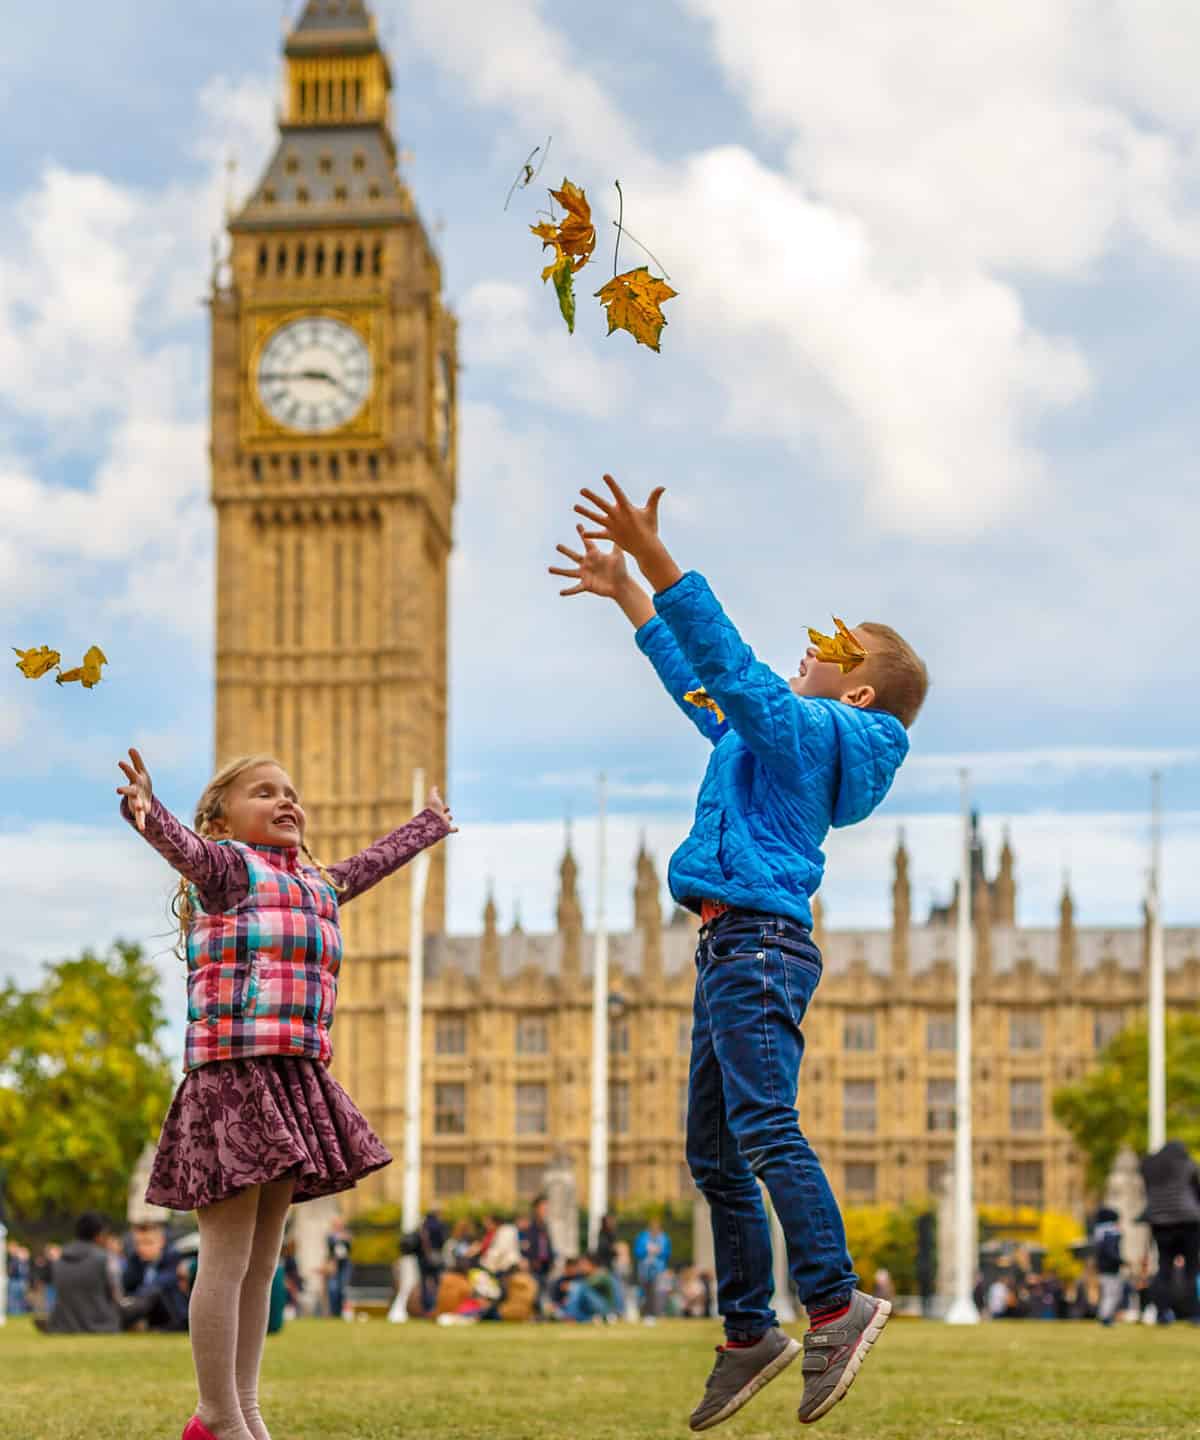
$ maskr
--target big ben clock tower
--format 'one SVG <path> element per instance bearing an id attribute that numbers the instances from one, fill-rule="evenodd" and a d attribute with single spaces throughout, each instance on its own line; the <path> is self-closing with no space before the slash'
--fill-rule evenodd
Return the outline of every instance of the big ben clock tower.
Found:
<path id="1" fill-rule="evenodd" d="M 410 815 L 413 768 L 423 767 L 428 783 L 445 784 L 447 696 L 447 570 L 455 489 L 455 321 L 442 303 L 440 266 L 399 171 L 390 124 L 391 73 L 364 0 L 309 0 L 285 43 L 286 83 L 278 146 L 251 198 L 230 223 L 230 272 L 212 295 L 212 491 L 217 517 L 216 762 L 256 750 L 274 753 L 291 772 L 307 807 L 311 850 L 326 862 L 354 853 Z M 342 916 L 346 950 L 334 1034 L 336 1072 L 397 1158 L 402 1153 L 404 1004 L 409 886 L 403 871 L 354 902 Z M 440 846 L 434 853 L 425 914 L 427 930 L 443 928 L 444 864 Z M 366 1200 L 399 1194 L 399 1164 L 365 1183 Z"/>

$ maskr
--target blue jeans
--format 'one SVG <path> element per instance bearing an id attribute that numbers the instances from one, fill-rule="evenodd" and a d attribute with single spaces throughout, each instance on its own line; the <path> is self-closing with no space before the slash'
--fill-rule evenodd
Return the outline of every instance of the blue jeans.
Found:
<path id="1" fill-rule="evenodd" d="M 607 1306 L 604 1300 L 589 1286 L 580 1281 L 574 1281 L 569 1288 L 566 1302 L 563 1308 L 569 1318 L 579 1323 L 586 1323 L 596 1316 L 604 1316 L 607 1312 Z"/>
<path id="2" fill-rule="evenodd" d="M 687 1159 L 693 1177 L 711 1210 L 719 1309 L 730 1341 L 753 1339 L 777 1323 L 770 1305 L 773 1288 L 771 1232 L 756 1179 L 764 1181 L 786 1238 L 789 1269 L 798 1298 L 809 1310 L 834 1307 L 847 1299 L 857 1285 L 840 1212 L 819 1160 L 798 1127 L 795 1103 L 804 1042 L 800 1026 L 822 972 L 821 956 L 807 929 L 789 918 L 731 910 L 701 930 L 698 948 L 687 1124 Z"/>

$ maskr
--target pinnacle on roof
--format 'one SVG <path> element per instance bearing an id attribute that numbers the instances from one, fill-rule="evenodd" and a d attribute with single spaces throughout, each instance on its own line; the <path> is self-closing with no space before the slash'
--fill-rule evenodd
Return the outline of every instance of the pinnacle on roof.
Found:
<path id="1" fill-rule="evenodd" d="M 295 34 L 329 31 L 371 30 L 371 15 L 363 0 L 308 0 L 304 10 L 294 29 Z"/>

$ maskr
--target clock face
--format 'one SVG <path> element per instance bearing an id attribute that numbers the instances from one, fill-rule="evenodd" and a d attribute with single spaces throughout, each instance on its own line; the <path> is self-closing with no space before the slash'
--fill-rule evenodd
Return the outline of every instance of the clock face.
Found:
<path id="1" fill-rule="evenodd" d="M 256 379 L 259 397 L 264 408 L 279 424 L 301 433 L 318 434 L 337 430 L 355 417 L 366 402 L 371 389 L 372 371 L 369 347 L 356 330 L 341 321 L 323 315 L 291 321 L 274 332 L 262 350 Z"/>

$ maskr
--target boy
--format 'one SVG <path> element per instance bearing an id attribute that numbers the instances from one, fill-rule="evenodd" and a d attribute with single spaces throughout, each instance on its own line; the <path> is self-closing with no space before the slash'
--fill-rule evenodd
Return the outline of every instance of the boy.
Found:
<path id="1" fill-rule="evenodd" d="M 804 1340 L 802 1423 L 816 1421 L 843 1397 L 891 1311 L 889 1302 L 859 1293 L 838 1207 L 815 1154 L 798 1128 L 795 1102 L 803 1042 L 800 1025 L 821 974 L 821 957 L 811 938 L 811 898 L 823 876 L 821 845 L 829 828 L 862 821 L 882 801 L 908 748 L 906 729 L 915 718 L 929 684 L 924 665 L 894 631 L 877 623 L 857 626 L 845 661 L 824 661 L 812 646 L 789 682 L 755 659 L 698 573 L 682 573 L 658 536 L 659 487 L 639 509 L 607 475 L 611 500 L 586 489 L 576 511 L 597 528 L 578 527 L 583 553 L 557 547 L 577 568 L 550 571 L 578 582 L 563 595 L 589 592 L 614 599 L 636 628 L 636 638 L 672 697 L 715 747 L 701 786 L 692 832 L 670 861 L 671 895 L 701 916 L 689 1085 L 687 1156 L 692 1175 L 711 1207 L 719 1302 L 727 1336 L 689 1425 L 697 1431 L 725 1421 L 793 1360 L 802 1347 L 778 1328 L 769 1302 L 773 1290 L 770 1233 L 757 1181 L 764 1181 L 785 1232 L 792 1280 L 811 1321 Z M 653 601 L 627 573 L 622 552 L 632 555 L 654 592 Z M 610 554 L 594 547 L 598 538 L 615 543 Z"/>

